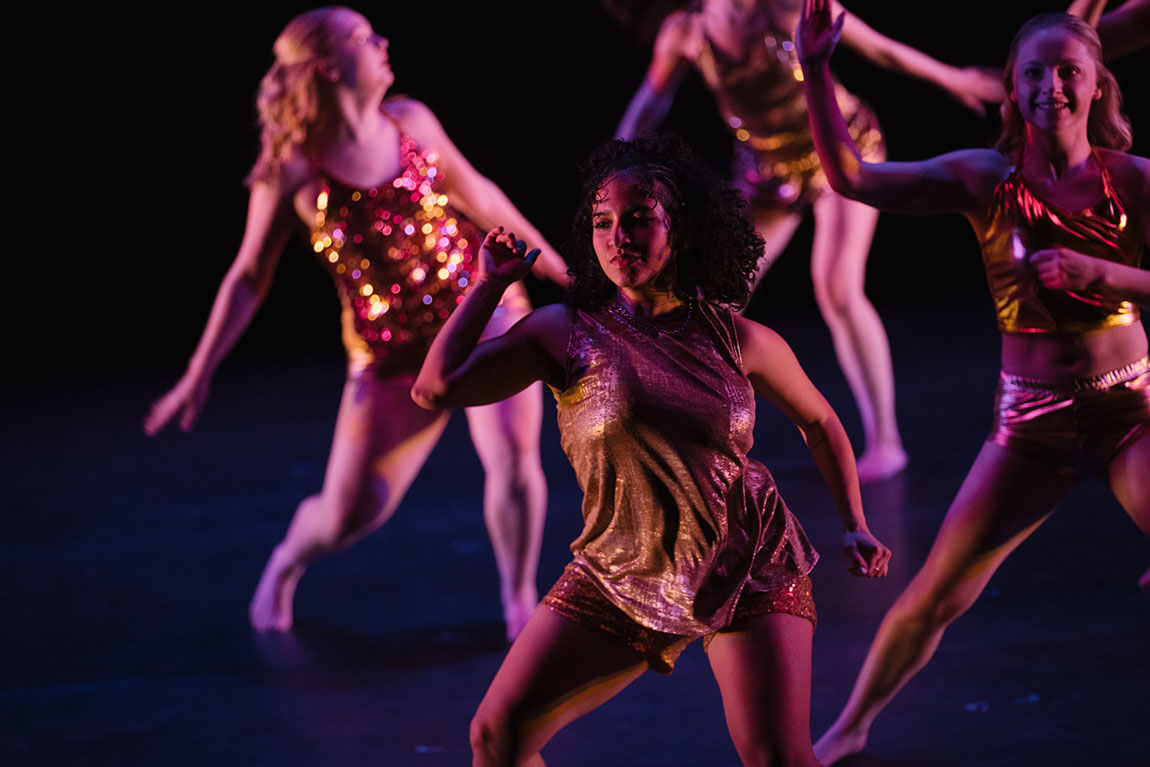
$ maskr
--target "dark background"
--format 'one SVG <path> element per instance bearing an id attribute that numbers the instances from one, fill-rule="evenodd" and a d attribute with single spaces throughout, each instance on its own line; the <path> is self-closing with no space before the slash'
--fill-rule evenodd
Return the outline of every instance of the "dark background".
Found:
<path id="1" fill-rule="evenodd" d="M 20 366 L 21 376 L 89 369 L 162 369 L 176 375 L 195 346 L 217 287 L 240 241 L 247 202 L 243 179 L 257 154 L 254 91 L 272 59 L 271 44 L 285 22 L 309 4 L 206 3 L 147 12 L 87 7 L 45 25 L 67 62 L 65 118 L 29 124 L 64 163 L 46 177 L 35 170 L 24 180 L 39 200 L 30 200 L 28 237 L 17 236 L 14 261 L 28 273 L 8 284 L 20 309 L 10 340 L 33 364 Z M 357 6 L 389 41 L 396 90 L 427 102 L 473 165 L 498 183 L 554 245 L 566 236 L 577 187 L 577 162 L 610 135 L 648 65 L 649 48 L 591 0 L 576 2 L 445 3 L 365 3 Z M 882 217 L 868 271 L 868 288 L 881 312 L 896 303 L 986 292 L 969 225 L 959 217 Z M 979 118 L 930 85 L 871 66 L 843 49 L 833 64 L 845 84 L 872 104 L 885 128 L 891 159 L 912 159 L 994 141 L 998 116 Z M 955 5 L 857 0 L 848 6 L 876 29 L 951 63 L 998 66 L 1017 26 L 1034 13 L 1059 7 L 1062 3 L 978 1 Z M 234 353 L 237 358 L 338 350 L 338 299 L 301 237 L 284 253 L 270 297 Z M 768 323 L 779 313 L 813 304 L 807 265 L 811 226 L 808 217 L 750 311 Z M 664 126 L 685 134 L 706 157 L 726 168 L 730 141 L 698 76 L 690 76 Z M 1146 155 L 1147 101 L 1134 85 L 1150 59 L 1144 52 L 1115 63 L 1136 129 L 1135 152 Z M 18 36 L 37 51 L 27 62 L 35 72 L 44 58 L 44 31 L 36 27 Z M 529 286 L 538 302 L 560 297 L 546 285 Z"/>

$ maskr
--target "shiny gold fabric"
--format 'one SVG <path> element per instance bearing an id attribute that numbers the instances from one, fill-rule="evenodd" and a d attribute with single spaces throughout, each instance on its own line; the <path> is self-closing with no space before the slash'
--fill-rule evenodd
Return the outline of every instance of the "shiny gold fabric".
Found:
<path id="1" fill-rule="evenodd" d="M 1057 468 L 1070 477 L 1104 472 L 1112 460 L 1124 447 L 1150 430 L 1150 359 L 1144 358 L 1134 363 L 1106 374 L 1076 379 L 1048 380 L 1029 379 L 1002 373 L 998 384 L 995 422 L 989 439 L 1000 445 L 1020 451 Z"/>
<path id="2" fill-rule="evenodd" d="M 770 29 L 743 60 L 729 60 L 714 44 L 704 38 L 698 61 L 699 69 L 713 94 L 723 117 L 736 140 L 734 155 L 734 184 L 755 209 L 801 208 L 808 204 L 826 189 L 827 181 L 813 143 L 802 84 L 802 73 L 792 40 L 784 33 Z M 885 147 L 877 119 L 867 106 L 836 83 L 836 98 L 851 135 L 865 162 L 877 162 L 885 159 Z"/>
<path id="3" fill-rule="evenodd" d="M 365 189 L 353 188 L 328 175 L 316 199 L 315 220 L 309 237 L 314 251 L 334 279 L 342 302 L 343 337 L 352 374 L 368 371 L 380 376 L 417 371 L 434 337 L 460 300 L 476 266 L 475 259 L 483 235 L 453 207 L 445 192 L 436 152 L 420 147 L 411 136 L 401 135 L 401 173 L 395 178 Z M 525 290 L 518 283 L 510 289 L 504 301 L 529 311 Z"/>
<path id="4" fill-rule="evenodd" d="M 1140 315 L 1137 307 L 1129 301 L 1112 301 L 1094 293 L 1046 289 L 1027 260 L 1034 251 L 1060 246 L 1088 255 L 1135 267 L 1140 265 L 1145 247 L 1140 228 L 1131 221 L 1115 190 L 1109 172 L 1096 154 L 1104 192 L 1092 208 L 1079 211 L 1066 211 L 1037 197 L 1016 169 L 995 189 L 993 205 L 985 222 L 975 223 L 989 286 L 995 304 L 999 330 L 1008 333 L 1090 332 L 1137 322 Z"/>
<path id="5" fill-rule="evenodd" d="M 753 442 L 754 394 L 740 367 L 740 355 L 730 312 L 700 304 L 643 322 L 613 303 L 600 311 L 574 311 L 569 348 L 567 389 L 556 393 L 562 444 L 584 493 L 584 530 L 572 546 L 575 561 L 613 603 L 635 622 L 660 632 L 697 636 L 726 627 L 741 596 L 782 589 L 812 569 L 818 557 L 798 522 L 783 503 L 767 468 L 746 456 Z"/>
<path id="6" fill-rule="evenodd" d="M 567 566 L 557 582 L 543 598 L 541 604 L 580 625 L 607 636 L 645 656 L 651 668 L 660 673 L 670 674 L 678 657 L 697 636 L 686 636 L 655 631 L 637 623 L 612 604 L 578 564 L 572 563 Z M 807 619 L 817 626 L 817 615 L 813 598 L 811 579 L 807 576 L 799 576 L 789 584 L 773 592 L 759 592 L 740 599 L 737 603 L 729 630 L 739 630 L 746 620 L 757 615 L 784 613 Z M 707 648 L 716 633 L 703 636 Z"/>

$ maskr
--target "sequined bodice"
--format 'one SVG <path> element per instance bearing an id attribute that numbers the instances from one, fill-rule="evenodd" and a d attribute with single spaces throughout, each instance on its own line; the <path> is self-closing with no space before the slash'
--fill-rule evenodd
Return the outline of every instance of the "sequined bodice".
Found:
<path id="1" fill-rule="evenodd" d="M 738 60 L 729 58 L 710 39 L 704 38 L 698 60 L 699 69 L 707 83 L 726 122 L 742 141 L 741 131 L 757 137 L 789 132 L 804 132 L 808 131 L 806 103 L 802 83 L 802 73 L 791 37 L 769 27 L 748 49 L 745 56 Z"/>
<path id="2" fill-rule="evenodd" d="M 699 303 L 689 318 L 678 314 L 641 324 L 620 308 L 574 312 L 569 351 L 569 386 L 556 394 L 562 442 L 584 494 L 584 531 L 572 545 L 577 559 L 614 603 L 642 624 L 668 633 L 690 634 L 722 626 L 750 574 L 766 536 L 795 543 L 800 571 L 808 571 L 816 556 L 776 493 L 767 468 L 747 457 L 754 436 L 754 393 L 741 368 L 731 313 Z"/>
<path id="3" fill-rule="evenodd" d="M 1010 333 L 1086 332 L 1135 323 L 1139 318 L 1138 307 L 1127 301 L 1113 301 L 1094 293 L 1046 289 L 1027 259 L 1034 251 L 1058 246 L 1130 266 L 1139 266 L 1144 248 L 1140 227 L 1130 219 L 1115 190 L 1109 172 L 1096 155 L 1104 191 L 1098 202 L 1086 210 L 1068 211 L 1044 201 L 1034 194 L 1018 171 L 1014 170 L 995 190 L 993 204 L 979 236 L 987 279 L 995 304 L 999 330 Z"/>
<path id="4" fill-rule="evenodd" d="M 409 135 L 401 135 L 401 172 L 397 177 L 377 186 L 361 189 L 346 185 L 327 174 L 322 178 L 310 240 L 315 253 L 334 279 L 344 306 L 344 339 L 354 366 L 371 366 L 382 373 L 418 369 L 432 339 L 460 300 L 469 279 L 481 234 L 453 208 L 444 190 L 435 152 L 419 146 Z"/>

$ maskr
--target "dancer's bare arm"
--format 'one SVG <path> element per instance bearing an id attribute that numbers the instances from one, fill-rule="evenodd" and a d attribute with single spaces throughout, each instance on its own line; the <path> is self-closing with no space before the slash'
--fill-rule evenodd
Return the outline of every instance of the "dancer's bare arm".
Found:
<path id="1" fill-rule="evenodd" d="M 764 326 L 739 316 L 735 317 L 744 371 L 758 395 L 764 397 L 781 410 L 796 424 L 836 502 L 844 528 L 844 541 L 853 574 L 880 577 L 886 574 L 891 552 L 869 531 L 863 509 L 853 451 L 846 433 L 835 412 L 805 374 L 790 348 L 778 334 Z"/>
<path id="2" fill-rule="evenodd" d="M 389 105 L 404 127 L 425 146 L 433 147 L 439 156 L 439 164 L 443 168 L 446 188 L 456 206 L 481 226 L 490 229 L 502 223 L 533 243 L 541 250 L 536 273 L 564 287 L 569 283 L 566 264 L 555 248 L 548 244 L 539 232 L 514 205 L 496 184 L 476 170 L 448 136 L 434 113 L 424 103 L 409 99 L 391 99 Z"/>
<path id="3" fill-rule="evenodd" d="M 192 428 L 206 399 L 212 377 L 219 365 L 245 331 L 268 292 L 278 261 L 297 219 L 291 199 L 310 172 L 305 161 L 298 157 L 282 165 L 275 179 L 257 181 L 252 185 L 244 233 L 239 249 L 218 290 L 205 328 L 185 372 L 175 386 L 153 404 L 144 424 L 145 432 L 150 435 L 157 433 L 176 417 L 180 427 L 184 432 Z"/>
<path id="4" fill-rule="evenodd" d="M 616 138 L 630 140 L 642 133 L 656 128 L 666 116 L 673 102 L 676 92 L 693 65 L 694 14 L 684 11 L 676 11 L 665 19 L 656 38 L 651 61 L 643 80 L 627 107 L 616 132 Z"/>
<path id="5" fill-rule="evenodd" d="M 995 186 L 1007 172 L 1007 162 L 1001 154 L 992 150 L 963 150 L 916 162 L 865 163 L 861 159 L 837 105 L 828 61 L 844 25 L 845 17 L 841 16 L 832 24 L 829 0 L 807 0 L 796 38 L 804 71 L 804 83 L 813 138 L 830 185 L 842 195 L 886 211 L 921 214 L 952 212 L 968 213 L 983 208 Z"/>
<path id="6" fill-rule="evenodd" d="M 564 386 L 566 349 L 570 326 L 566 307 L 556 304 L 535 310 L 500 337 L 477 343 L 506 288 L 529 273 L 538 251 L 528 253 L 522 240 L 499 227 L 489 232 L 482 245 L 480 271 L 462 304 L 453 312 L 433 343 L 412 389 L 412 398 L 424 408 L 445 408 L 482 405 L 502 400 L 541 380 L 557 388 Z"/>
<path id="7" fill-rule="evenodd" d="M 956 67 L 937 60 L 923 52 L 880 33 L 842 7 L 836 0 L 831 1 L 831 13 L 836 17 L 843 14 L 842 42 L 879 66 L 924 80 L 944 90 L 960 103 L 981 115 L 986 113 L 986 104 L 998 104 L 1005 96 L 999 72 L 990 68 L 970 66 Z"/>

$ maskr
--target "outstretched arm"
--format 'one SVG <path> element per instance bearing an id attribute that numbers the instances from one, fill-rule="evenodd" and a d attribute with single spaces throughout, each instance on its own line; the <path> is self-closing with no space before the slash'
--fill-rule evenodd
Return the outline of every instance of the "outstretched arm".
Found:
<path id="1" fill-rule="evenodd" d="M 853 452 L 844 428 L 833 410 L 806 375 L 786 342 L 772 330 L 739 316 L 734 316 L 743 360 L 743 370 L 757 393 L 781 409 L 798 427 L 824 480 L 834 496 L 844 528 L 844 544 L 854 574 L 880 577 L 886 574 L 891 552 L 869 531 L 864 514 Z"/>
<path id="2" fill-rule="evenodd" d="M 804 86 L 813 140 L 829 182 L 835 192 L 885 211 L 920 214 L 981 210 L 1005 171 L 1006 161 L 1000 154 L 991 150 L 965 150 L 918 162 L 865 163 L 861 159 L 836 103 L 834 85 L 828 62 L 846 20 L 841 14 L 832 25 L 829 0 L 806 0 L 796 36 L 796 42 L 804 72 Z"/>
<path id="3" fill-rule="evenodd" d="M 1069 14 L 1078 16 L 1091 25 L 1097 27 L 1099 21 L 1107 4 L 1108 0 L 1073 0 L 1066 11 Z"/>
<path id="4" fill-rule="evenodd" d="M 434 340 L 411 392 L 413 399 L 425 409 L 483 405 L 502 400 L 522 390 L 535 381 L 542 380 L 556 387 L 562 386 L 569 323 L 564 305 L 552 305 L 534 311 L 503 335 L 480 344 L 479 339 L 507 287 L 530 272 L 539 250 L 528 252 L 523 241 L 499 227 L 488 233 L 481 247 L 480 272 L 471 285 L 464 301 L 451 315 Z"/>
<path id="5" fill-rule="evenodd" d="M 987 103 L 998 104 L 1006 97 L 998 71 L 989 68 L 973 67 L 956 67 L 939 61 L 912 47 L 883 35 L 843 8 L 836 0 L 832 0 L 831 11 L 835 16 L 843 15 L 845 22 L 842 28 L 842 42 L 879 66 L 922 79 L 944 90 L 960 103 L 981 115 L 985 115 Z"/>
<path id="6" fill-rule="evenodd" d="M 212 377 L 219 365 L 244 332 L 267 293 L 280 255 L 290 235 L 294 217 L 291 201 L 282 178 L 273 182 L 257 182 L 252 186 L 244 235 L 235 259 L 222 281 L 217 293 L 205 328 L 184 374 L 174 387 L 152 405 L 144 425 L 146 434 L 154 435 L 178 416 L 180 429 L 187 431 L 191 429 L 206 399 Z"/>
<path id="7" fill-rule="evenodd" d="M 1103 45 L 1103 52 L 1108 60 L 1137 51 L 1150 45 L 1150 0 L 1128 0 L 1119 7 L 1102 15 L 1097 24 L 1097 30 Z"/>
<path id="8" fill-rule="evenodd" d="M 628 105 L 616 131 L 616 138 L 630 140 L 642 133 L 656 128 L 666 116 L 670 109 L 677 91 L 693 64 L 687 52 L 691 36 L 692 16 L 686 11 L 676 11 L 665 19 L 656 38 L 651 62 L 644 79 Z"/>
<path id="9" fill-rule="evenodd" d="M 514 205 L 497 185 L 477 171 L 449 138 L 434 113 L 424 104 L 413 99 L 405 99 L 397 103 L 397 109 L 406 128 L 426 146 L 433 147 L 439 155 L 439 163 L 443 167 L 447 190 L 458 208 L 482 227 L 489 229 L 501 223 L 538 245 L 541 252 L 536 270 L 538 274 L 564 287 L 570 283 L 566 264 L 555 248 L 548 244 L 537 230 Z"/>

